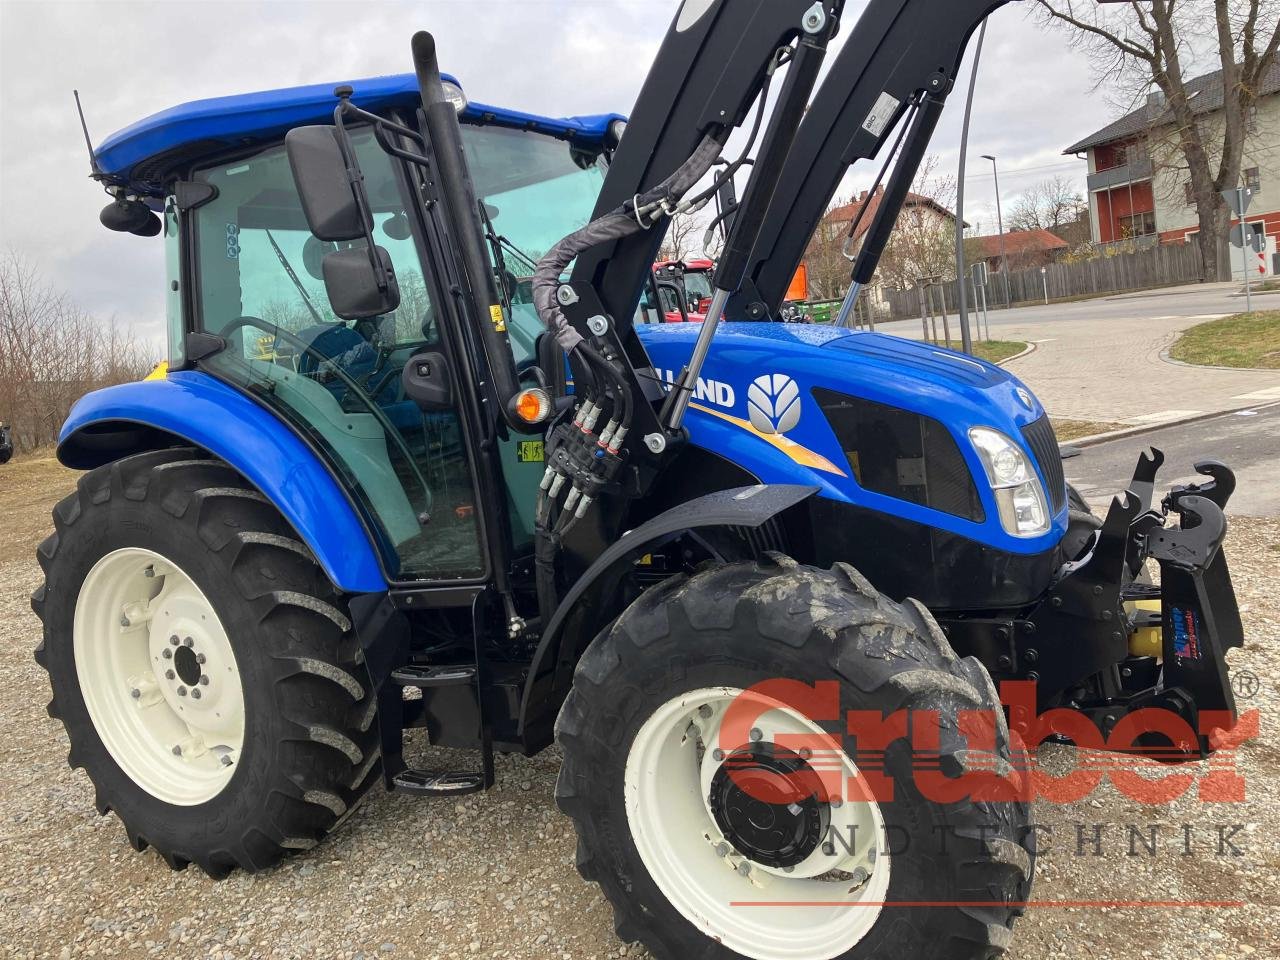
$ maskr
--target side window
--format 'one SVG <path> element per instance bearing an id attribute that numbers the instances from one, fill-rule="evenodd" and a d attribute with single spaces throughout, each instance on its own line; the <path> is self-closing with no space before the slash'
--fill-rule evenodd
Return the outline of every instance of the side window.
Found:
<path id="1" fill-rule="evenodd" d="M 374 212 L 376 240 L 389 253 L 398 277 L 402 301 L 394 313 L 353 323 L 341 321 L 331 313 L 323 282 L 322 259 L 337 245 L 320 243 L 307 229 L 283 146 L 271 147 L 254 156 L 202 171 L 197 177 L 218 187 L 218 197 L 195 210 L 194 236 L 199 275 L 198 314 L 204 329 L 228 338 L 229 347 L 200 364 L 241 385 L 298 427 L 321 450 L 376 529 L 390 576 L 400 580 L 474 578 L 484 573 L 470 459 L 455 411 L 425 413 L 402 392 L 400 373 L 413 352 L 439 343 L 438 325 L 392 163 L 367 134 L 357 136 L 357 148 Z"/>

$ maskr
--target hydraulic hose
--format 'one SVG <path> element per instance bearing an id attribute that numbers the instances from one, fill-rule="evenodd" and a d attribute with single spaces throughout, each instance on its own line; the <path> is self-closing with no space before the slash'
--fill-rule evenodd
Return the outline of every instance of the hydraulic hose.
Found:
<path id="1" fill-rule="evenodd" d="M 615 241 L 648 228 L 657 216 L 671 209 L 710 169 L 720 154 L 727 133 L 722 131 L 705 137 L 686 162 L 664 181 L 632 201 L 597 219 L 559 241 L 539 262 L 533 278 L 533 301 L 540 319 L 567 353 L 585 340 L 565 317 L 556 298 L 564 271 L 580 253 L 595 246 Z"/>

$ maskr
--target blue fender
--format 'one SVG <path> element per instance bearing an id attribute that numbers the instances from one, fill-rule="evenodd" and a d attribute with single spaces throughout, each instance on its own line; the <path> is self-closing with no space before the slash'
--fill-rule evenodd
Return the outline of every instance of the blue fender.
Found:
<path id="1" fill-rule="evenodd" d="M 155 431 L 181 438 L 228 462 L 277 507 L 314 554 L 325 573 L 339 589 L 356 594 L 385 591 L 388 585 L 366 528 L 349 497 L 326 466 L 284 422 L 249 397 L 205 373 L 180 370 L 160 379 L 125 384 L 92 392 L 76 403 L 60 433 L 58 459 L 69 468 L 88 469 L 166 443 Z"/>

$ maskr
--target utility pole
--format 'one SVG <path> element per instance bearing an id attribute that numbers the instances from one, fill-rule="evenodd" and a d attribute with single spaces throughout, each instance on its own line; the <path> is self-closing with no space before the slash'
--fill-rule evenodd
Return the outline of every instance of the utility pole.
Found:
<path id="1" fill-rule="evenodd" d="M 957 177 L 956 228 L 956 251 L 958 299 L 958 311 L 963 353 L 972 354 L 972 340 L 969 323 L 967 297 L 967 275 L 964 248 L 964 195 L 970 123 L 977 76 L 987 25 L 984 18 L 978 37 L 972 67 L 964 116 Z"/>
<path id="2" fill-rule="evenodd" d="M 1011 297 L 1008 273 L 1008 265 L 1003 226 L 1000 191 L 998 178 L 997 157 L 990 155 L 982 155 L 983 159 L 989 159 L 993 165 L 993 174 L 996 196 L 1001 264 L 1001 270 L 1004 280 L 1004 285 L 1006 296 L 1006 309 L 1011 309 Z"/>

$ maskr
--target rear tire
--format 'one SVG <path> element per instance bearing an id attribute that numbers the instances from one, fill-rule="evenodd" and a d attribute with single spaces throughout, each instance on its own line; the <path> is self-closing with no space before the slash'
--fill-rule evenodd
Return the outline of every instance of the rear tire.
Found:
<path id="1" fill-rule="evenodd" d="M 226 464 L 191 449 L 171 449 L 131 456 L 83 475 L 76 491 L 57 505 L 53 514 L 55 531 L 37 550 L 46 579 L 31 600 L 45 630 L 35 658 L 48 672 L 53 695 L 47 711 L 64 724 L 70 744 L 69 764 L 85 770 L 94 786 L 99 813 L 116 812 L 135 850 L 153 846 L 174 870 L 195 863 L 211 876 L 221 877 L 237 866 L 251 871 L 271 867 L 290 851 L 312 847 L 344 819 L 381 773 L 375 699 L 367 688 L 363 660 L 344 602 L 276 508 Z M 215 702 L 234 712 L 238 682 L 243 715 L 237 742 L 234 720 L 219 713 L 220 732 L 209 735 L 204 723 Z M 187 584 L 184 628 L 175 624 L 168 581 Z M 194 646 L 182 638 L 166 653 L 169 632 L 195 635 Z M 233 689 L 220 692 L 220 676 Z"/>
<path id="2" fill-rule="evenodd" d="M 907 841 L 845 893 L 849 869 L 812 878 L 843 888 L 832 895 L 855 901 L 866 889 L 874 897 L 843 915 L 875 911 L 873 924 L 842 923 L 839 908 L 739 907 L 732 915 L 716 910 L 716 902 L 810 900 L 795 878 L 808 863 L 753 862 L 742 843 L 731 844 L 709 796 L 705 824 L 657 858 L 650 825 L 696 820 L 697 805 L 682 805 L 700 787 L 681 781 L 682 750 L 700 722 L 697 702 L 719 687 L 740 691 L 771 678 L 839 682 L 840 715 L 829 728 L 847 763 L 858 754 L 841 725 L 849 710 L 939 716 L 941 750 L 931 760 L 950 778 L 985 761 L 1008 775 L 1011 756 L 1024 765 L 1020 743 L 1011 737 L 989 675 L 977 660 L 957 658 L 929 613 L 913 600 L 899 606 L 879 596 L 865 579 L 846 564 L 824 571 L 779 557 L 759 563 L 720 566 L 668 580 L 640 597 L 584 654 L 557 723 L 557 739 L 565 754 L 555 796 L 578 830 L 578 870 L 584 878 L 597 882 L 613 907 L 617 934 L 623 941 L 642 941 L 658 958 L 804 958 L 859 960 L 988 960 L 1004 952 L 1031 889 L 1035 839 L 1027 803 L 967 798 L 944 804 L 930 801 L 918 789 L 912 772 L 930 765 L 905 737 L 888 744 L 882 768 L 894 784 L 893 799 L 867 805 L 851 800 L 842 807 L 875 806 L 886 830 Z M 636 756 L 648 756 L 652 722 L 688 702 L 693 713 L 676 717 L 668 749 L 677 751 L 673 766 L 651 766 L 637 779 Z M 989 711 L 996 726 L 996 757 L 971 749 L 954 725 L 959 711 Z M 768 872 L 760 890 L 738 880 L 745 859 L 747 873 Z M 706 861 L 716 855 L 735 866 L 718 877 Z M 673 876 L 670 864 L 685 855 L 688 867 L 683 876 Z M 704 765 L 712 746 L 699 738 L 697 764 Z M 884 902 L 909 901 L 917 906 L 880 909 Z M 639 813 L 643 802 L 663 809 Z M 831 933 L 813 942 L 816 927 Z M 829 805 L 828 825 L 841 805 Z"/>

